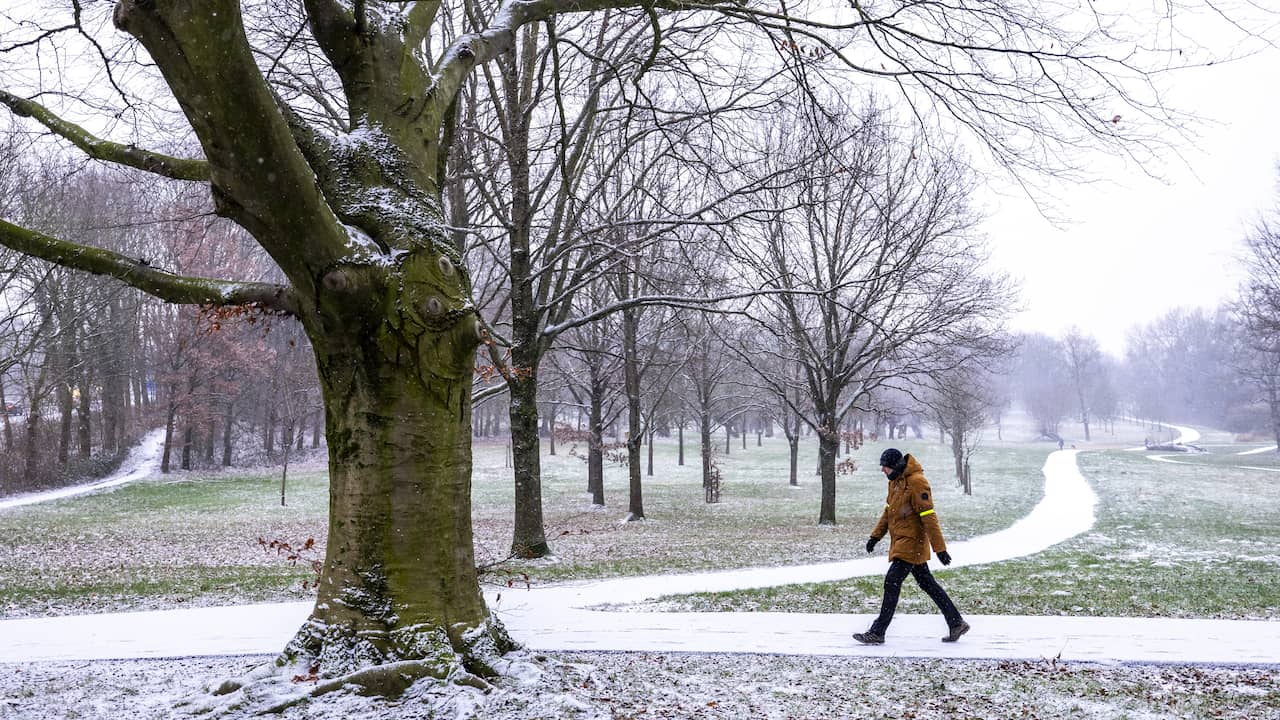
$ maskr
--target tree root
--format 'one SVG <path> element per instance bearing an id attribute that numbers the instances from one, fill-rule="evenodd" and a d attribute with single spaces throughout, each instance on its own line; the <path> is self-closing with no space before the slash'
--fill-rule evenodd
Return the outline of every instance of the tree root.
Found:
<path id="1" fill-rule="evenodd" d="M 430 677 L 476 688 L 488 692 L 492 687 L 488 682 L 460 668 L 448 673 L 441 673 L 439 665 L 418 661 L 403 661 L 365 668 L 346 675 L 319 683 L 309 692 L 280 702 L 257 712 L 258 715 L 278 714 L 291 707 L 332 692 L 347 689 L 364 696 L 397 697 L 420 679 Z"/>
<path id="2" fill-rule="evenodd" d="M 246 673 L 237 677 L 226 679 L 217 686 L 209 689 L 210 694 L 217 696 L 229 694 L 238 690 L 252 683 L 271 677 L 279 672 L 279 668 L 275 662 L 269 662 L 258 666 Z"/>

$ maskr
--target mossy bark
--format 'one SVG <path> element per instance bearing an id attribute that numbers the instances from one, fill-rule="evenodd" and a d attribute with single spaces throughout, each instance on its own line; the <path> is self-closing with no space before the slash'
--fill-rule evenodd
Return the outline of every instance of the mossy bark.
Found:
<path id="1" fill-rule="evenodd" d="M 330 461 L 330 520 L 324 569 L 313 614 L 284 652 L 287 660 L 305 659 L 330 678 L 372 665 L 411 659 L 448 666 L 459 662 L 483 673 L 487 656 L 508 650 L 512 645 L 500 625 L 490 617 L 479 589 L 474 558 L 470 507 L 471 477 L 471 397 L 474 351 L 480 337 L 474 317 L 433 253 L 425 251 L 407 256 L 391 268 L 350 269 L 322 298 L 316 317 L 306 325 L 315 350 L 325 402 Z"/>
<path id="2" fill-rule="evenodd" d="M 256 65 L 235 0 L 120 0 L 114 14 L 117 25 L 139 39 L 155 61 L 202 144 L 217 212 L 246 228 L 279 265 L 288 280 L 284 303 L 259 295 L 301 320 L 314 349 L 324 397 L 331 487 L 326 555 L 313 613 L 281 655 L 281 662 L 302 662 L 326 679 L 347 676 L 377 666 L 412 660 L 422 674 L 444 677 L 460 665 L 485 674 L 487 659 L 512 647 L 502 627 L 488 613 L 476 579 L 470 511 L 471 403 L 474 351 L 480 339 L 465 273 L 444 226 L 440 198 L 440 147 L 452 90 L 435 91 L 416 54 L 430 17 L 414 10 L 409 27 L 363 25 L 342 3 L 306 2 L 312 32 L 342 80 L 354 132 L 336 139 L 308 126 L 279 101 Z M 157 276 L 155 294 L 181 303 L 208 296 L 225 303 L 232 296 L 220 287 L 201 288 L 193 281 Z M 448 73 L 464 72 L 470 60 L 454 64 Z"/>

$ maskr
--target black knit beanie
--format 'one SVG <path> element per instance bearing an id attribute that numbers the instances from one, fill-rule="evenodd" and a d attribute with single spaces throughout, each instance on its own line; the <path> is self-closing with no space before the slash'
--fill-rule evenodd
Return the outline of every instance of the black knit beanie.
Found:
<path id="1" fill-rule="evenodd" d="M 903 454 L 898 450 L 894 448 L 888 448 L 882 452 L 879 461 L 881 467 L 896 468 L 903 459 Z"/>

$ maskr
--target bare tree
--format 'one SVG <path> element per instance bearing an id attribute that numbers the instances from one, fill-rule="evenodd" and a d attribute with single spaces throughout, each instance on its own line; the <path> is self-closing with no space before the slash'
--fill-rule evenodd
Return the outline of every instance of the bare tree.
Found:
<path id="1" fill-rule="evenodd" d="M 1273 218 L 1263 218 L 1246 237 L 1248 252 L 1245 259 L 1248 276 L 1235 307 L 1240 323 L 1244 353 L 1236 364 L 1247 383 L 1266 406 L 1270 430 L 1277 443 L 1277 452 L 1280 453 L 1280 231 Z"/>
<path id="2" fill-rule="evenodd" d="M 1061 439 L 1059 432 L 1062 420 L 1070 411 L 1072 400 L 1069 370 L 1064 361 L 1065 356 L 1059 341 L 1043 334 L 1034 333 L 1025 335 L 1020 339 L 1018 358 L 1015 371 L 1016 394 L 1021 404 L 1037 424 L 1038 432 L 1041 437 Z"/>
<path id="3" fill-rule="evenodd" d="M 605 497 L 603 479 L 605 440 L 605 428 L 617 421 L 626 408 L 625 395 L 616 391 L 622 362 L 613 339 L 618 331 L 617 317 L 606 317 L 594 322 L 574 328 L 560 335 L 561 350 L 552 356 L 552 362 L 569 382 L 568 388 L 579 407 L 587 409 L 587 489 L 594 505 L 605 506 Z M 608 291 L 605 280 L 601 277 L 579 294 L 580 300 L 594 294 L 605 295 Z"/>
<path id="4" fill-rule="evenodd" d="M 1065 360 L 1077 401 L 1078 416 L 1083 428 L 1085 441 L 1090 441 L 1090 420 L 1097 389 L 1104 384 L 1102 376 L 1104 369 L 1101 349 L 1096 339 L 1073 326 L 1067 332 L 1062 341 L 1062 346 L 1065 352 Z"/>
<path id="5" fill-rule="evenodd" d="M 972 495 L 972 458 L 982 439 L 982 430 L 992 419 L 1003 400 L 1000 393 L 998 379 L 985 363 L 969 360 L 922 379 L 929 389 L 920 394 L 924 403 L 931 408 L 943 432 L 950 436 L 950 444 L 955 466 L 955 475 L 965 494 Z M 996 358 L 1010 351 L 1006 338 L 997 337 L 984 354 L 990 358 Z"/>
<path id="6" fill-rule="evenodd" d="M 759 234 L 743 238 L 734 248 L 755 279 L 776 292 L 759 300 L 768 311 L 750 315 L 760 320 L 753 335 L 775 334 L 767 345 L 784 349 L 802 370 L 811 415 L 802 415 L 818 435 L 822 495 L 818 523 L 835 524 L 836 459 L 844 420 L 873 390 L 891 381 L 962 360 L 953 349 L 975 347 L 966 338 L 989 336 L 1004 315 L 1009 295 L 1001 279 L 982 270 L 984 252 L 971 235 L 975 216 L 968 208 L 969 180 L 951 156 L 931 156 L 896 137 L 886 113 L 872 106 L 848 124 L 830 122 L 794 130 L 786 142 L 809 158 L 803 173 L 794 179 L 795 209 L 778 213 L 759 225 Z M 747 342 L 739 351 L 748 364 L 764 352 L 760 342 Z M 756 374 L 764 380 L 779 383 L 761 366 Z"/>
<path id="7" fill-rule="evenodd" d="M 1223 310 L 1211 313 L 1201 309 L 1175 309 L 1129 333 L 1126 351 L 1127 374 L 1140 416 L 1162 421 L 1186 421 L 1193 419 L 1221 427 L 1226 425 L 1228 407 L 1236 403 L 1240 393 L 1235 375 L 1235 352 L 1238 344 L 1233 337 L 1235 325 Z"/>

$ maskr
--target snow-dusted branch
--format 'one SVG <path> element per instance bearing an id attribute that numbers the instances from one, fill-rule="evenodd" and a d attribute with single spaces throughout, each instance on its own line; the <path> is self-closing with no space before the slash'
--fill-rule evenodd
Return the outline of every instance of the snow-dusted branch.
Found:
<path id="1" fill-rule="evenodd" d="M 52 132 L 75 145 L 92 158 L 134 168 L 172 179 L 195 181 L 208 181 L 210 176 L 209 164 L 204 160 L 176 158 L 129 145 L 113 142 L 97 137 L 80 126 L 65 120 L 35 101 L 19 97 L 0 89 L 0 101 L 18 116 L 32 118 Z"/>
<path id="2" fill-rule="evenodd" d="M 267 283 L 244 282 L 176 275 L 152 266 L 146 258 L 132 258 L 113 251 L 59 239 L 0 220 L 0 245 L 42 259 L 60 266 L 114 278 L 157 298 L 174 304 L 197 304 L 223 306 L 257 304 L 267 309 L 297 314 L 297 299 L 292 291 L 285 286 Z"/>

